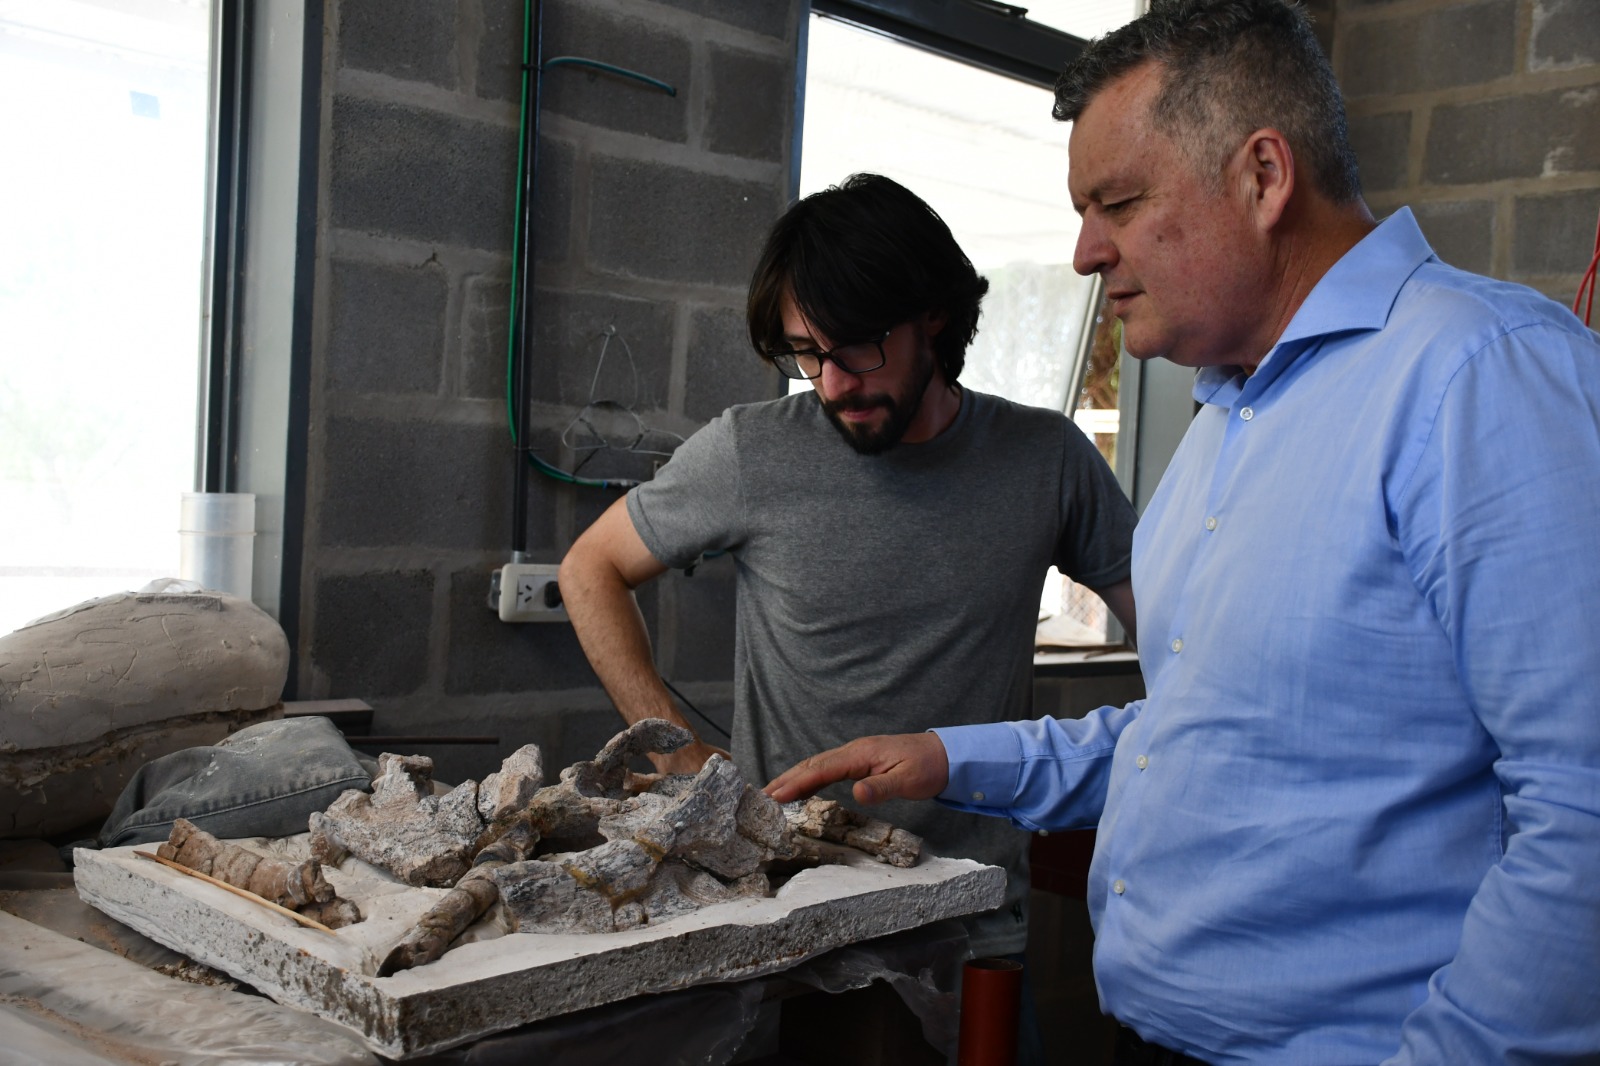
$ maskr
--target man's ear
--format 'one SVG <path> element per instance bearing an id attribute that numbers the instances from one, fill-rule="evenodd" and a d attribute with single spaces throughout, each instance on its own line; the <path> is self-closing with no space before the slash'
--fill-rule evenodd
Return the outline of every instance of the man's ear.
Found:
<path id="1" fill-rule="evenodd" d="M 926 336 L 930 339 L 938 335 L 947 324 L 949 316 L 946 312 L 938 310 L 925 312 L 922 318 L 923 328 Z"/>
<path id="2" fill-rule="evenodd" d="M 1252 133 L 1247 139 L 1238 158 L 1239 168 L 1238 174 L 1248 206 L 1255 218 L 1258 228 L 1265 232 L 1277 226 L 1292 199 L 1296 182 L 1295 161 L 1286 137 L 1274 128 L 1263 128 Z"/>

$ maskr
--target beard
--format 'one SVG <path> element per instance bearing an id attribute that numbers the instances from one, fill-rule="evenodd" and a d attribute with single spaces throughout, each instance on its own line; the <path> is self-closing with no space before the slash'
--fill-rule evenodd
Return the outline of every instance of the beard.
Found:
<path id="1" fill-rule="evenodd" d="M 921 402 L 935 371 L 935 357 L 929 345 L 919 336 L 917 363 L 905 386 L 896 393 L 881 393 L 870 395 L 855 395 L 844 399 L 821 403 L 824 413 L 848 444 L 860 455 L 874 455 L 882 453 L 897 445 L 920 409 Z M 848 410 L 869 410 L 882 407 L 888 416 L 875 428 L 862 424 L 847 423 L 840 416 L 840 412 Z"/>

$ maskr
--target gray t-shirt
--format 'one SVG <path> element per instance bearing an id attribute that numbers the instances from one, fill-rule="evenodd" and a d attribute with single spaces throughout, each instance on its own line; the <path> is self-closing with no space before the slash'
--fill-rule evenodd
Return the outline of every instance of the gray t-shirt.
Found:
<path id="1" fill-rule="evenodd" d="M 1101 588 L 1127 579 L 1134 513 L 1103 458 L 1064 415 L 967 390 L 953 425 L 931 442 L 900 445 L 874 457 L 857 454 L 827 420 L 813 392 L 731 408 L 686 441 L 657 475 L 626 498 L 633 525 L 655 558 L 668 567 L 686 568 L 706 552 L 727 551 L 738 569 L 732 757 L 757 786 L 808 756 L 861 736 L 1028 717 L 1032 707 L 1032 657 L 1041 589 L 1049 565 L 1090 587 Z M 933 852 L 1001 865 L 1011 871 L 1006 906 L 973 925 L 973 950 L 983 955 L 1022 951 L 1026 942 L 1025 918 L 1027 834 L 999 819 L 954 812 L 930 803 L 889 802 L 870 812 L 923 837 Z M 825 794 L 848 800 L 848 788 L 836 786 Z"/>

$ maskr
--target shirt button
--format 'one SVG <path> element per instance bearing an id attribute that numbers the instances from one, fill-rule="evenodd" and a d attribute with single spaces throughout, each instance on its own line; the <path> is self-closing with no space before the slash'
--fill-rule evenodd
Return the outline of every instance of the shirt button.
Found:
<path id="1" fill-rule="evenodd" d="M 1217 519 L 1214 517 L 1207 517 L 1205 521 L 1205 528 L 1209 531 L 1214 531 L 1217 527 Z"/>
<path id="2" fill-rule="evenodd" d="M 1185 643 L 1181 638 L 1175 638 L 1171 643 L 1170 647 L 1173 653 L 1180 653 Z"/>
<path id="3" fill-rule="evenodd" d="M 972 795 L 973 802 L 983 802 L 985 798 L 985 794 L 980 791 L 975 791 Z"/>
<path id="4" fill-rule="evenodd" d="M 1249 421 L 1253 419 L 1254 413 L 1252 408 L 1247 406 L 1241 409 L 1238 416 L 1244 421 Z"/>
<path id="5" fill-rule="evenodd" d="M 1149 761 L 1146 755 L 1139 755 L 1136 760 L 1136 765 L 1141 771 L 1147 768 Z"/>
<path id="6" fill-rule="evenodd" d="M 1124 880 L 1118 879 L 1112 883 L 1113 892 L 1119 896 L 1124 894 L 1126 886 Z"/>

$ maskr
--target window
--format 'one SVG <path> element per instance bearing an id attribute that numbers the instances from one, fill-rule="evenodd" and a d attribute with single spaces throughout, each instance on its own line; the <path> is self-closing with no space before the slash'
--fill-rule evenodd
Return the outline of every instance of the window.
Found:
<path id="1" fill-rule="evenodd" d="M 870 0 L 860 3 L 817 3 L 825 17 L 812 18 L 807 52 L 800 195 L 810 194 L 861 170 L 886 174 L 910 188 L 937 209 L 991 287 L 962 378 L 963 384 L 1021 402 L 1068 411 L 1114 465 L 1119 421 L 1119 339 L 1114 322 L 1099 322 L 1099 282 L 1078 275 L 1071 264 L 1079 224 L 1066 192 L 1068 126 L 1051 118 L 1053 76 L 1074 45 L 1056 33 L 1034 31 L 1047 50 L 1033 70 L 994 71 L 1006 57 L 955 58 L 929 38 L 930 26 L 903 23 L 917 8 Z M 1041 640 L 1078 645 L 1104 642 L 1115 623 L 1096 596 L 1067 582 L 1052 568 L 1041 601 Z M 1057 0 L 1030 9 L 1026 20 L 1011 18 L 1005 30 L 1035 20 L 1084 38 L 1125 23 L 1143 8 L 1138 0 Z M 967 12 L 953 4 L 959 17 L 995 14 L 975 5 Z"/>
<path id="2" fill-rule="evenodd" d="M 0 633 L 57 609 L 177 573 L 179 496 L 194 485 L 205 216 L 210 22 L 207 0 L 14 0 L 0 9 L 0 129 L 8 164 L 0 172 L 0 370 L 0 494 L 7 517 L 0 529 Z"/>

